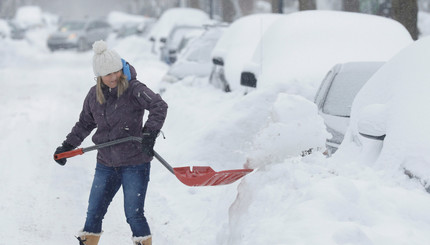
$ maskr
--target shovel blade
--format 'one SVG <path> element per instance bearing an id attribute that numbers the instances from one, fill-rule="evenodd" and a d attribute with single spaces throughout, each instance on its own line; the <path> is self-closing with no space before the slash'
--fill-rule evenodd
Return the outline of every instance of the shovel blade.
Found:
<path id="1" fill-rule="evenodd" d="M 245 169 L 229 170 L 217 172 L 210 167 L 204 166 L 195 166 L 191 169 L 188 165 L 188 167 L 181 167 L 173 168 L 175 176 L 184 184 L 190 186 L 211 186 L 224 185 L 232 183 L 241 178 L 247 174 L 253 171 L 252 169 Z"/>

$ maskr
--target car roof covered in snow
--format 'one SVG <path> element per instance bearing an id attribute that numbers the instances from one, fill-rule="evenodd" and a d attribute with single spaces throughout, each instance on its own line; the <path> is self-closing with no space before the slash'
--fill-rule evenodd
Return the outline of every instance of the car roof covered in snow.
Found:
<path id="1" fill-rule="evenodd" d="M 355 61 L 385 61 L 392 57 L 400 50 L 412 42 L 412 38 L 404 27 L 399 23 L 391 19 L 365 14 L 334 11 L 301 11 L 286 15 L 278 20 L 269 27 L 259 45 L 264 49 L 260 53 L 258 47 L 250 63 L 244 69 L 257 74 L 258 79 L 257 88 L 280 83 L 288 83 L 307 98 L 312 99 L 320 82 L 334 64 Z"/>

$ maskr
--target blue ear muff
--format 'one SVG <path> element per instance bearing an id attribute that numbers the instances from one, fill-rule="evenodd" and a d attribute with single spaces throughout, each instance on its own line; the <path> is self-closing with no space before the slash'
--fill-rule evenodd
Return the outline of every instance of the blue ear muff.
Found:
<path id="1" fill-rule="evenodd" d="M 123 59 L 121 59 L 123 65 L 123 69 L 122 69 L 124 74 L 127 76 L 128 81 L 132 80 L 131 79 L 131 74 L 129 64 L 127 64 L 127 62 Z"/>

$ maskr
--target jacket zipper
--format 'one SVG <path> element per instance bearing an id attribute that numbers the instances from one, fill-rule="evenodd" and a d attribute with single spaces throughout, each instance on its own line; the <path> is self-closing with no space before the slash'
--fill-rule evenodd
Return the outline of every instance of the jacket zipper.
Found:
<path id="1" fill-rule="evenodd" d="M 108 100 L 107 98 L 104 104 L 104 113 L 103 113 L 106 124 L 108 127 L 108 133 L 107 131 L 108 141 L 112 140 L 110 138 L 110 136 L 111 126 L 108 121 L 107 116 L 107 112 Z M 111 92 L 111 88 L 109 88 L 109 92 Z"/>

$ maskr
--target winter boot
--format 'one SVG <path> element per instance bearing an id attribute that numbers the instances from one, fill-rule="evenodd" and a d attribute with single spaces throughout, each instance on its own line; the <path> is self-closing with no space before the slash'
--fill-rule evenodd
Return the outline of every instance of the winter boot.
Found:
<path id="1" fill-rule="evenodd" d="M 101 233 L 98 234 L 86 232 L 80 232 L 78 237 L 77 238 L 79 241 L 79 245 L 97 245 L 99 241 L 101 234 Z"/>
<path id="2" fill-rule="evenodd" d="M 152 245 L 152 236 L 150 235 L 142 237 L 133 237 L 132 239 L 134 243 L 132 244 L 135 245 Z"/>

